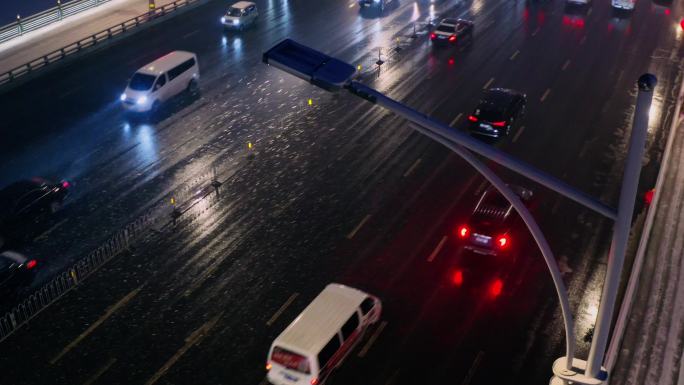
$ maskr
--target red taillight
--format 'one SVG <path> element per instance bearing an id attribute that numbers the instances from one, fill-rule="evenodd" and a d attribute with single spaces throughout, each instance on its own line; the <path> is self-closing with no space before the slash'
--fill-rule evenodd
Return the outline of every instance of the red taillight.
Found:
<path id="1" fill-rule="evenodd" d="M 37 266 L 37 261 L 35 260 L 31 260 L 26 263 L 27 270 L 28 269 L 32 269 Z"/>
<path id="2" fill-rule="evenodd" d="M 62 181 L 61 186 L 63 187 L 61 188 L 68 189 L 70 187 L 70 183 L 67 181 Z"/>
<path id="3" fill-rule="evenodd" d="M 644 201 L 646 205 L 650 205 L 652 203 L 655 191 L 655 189 L 651 189 L 644 194 Z"/>
<path id="4" fill-rule="evenodd" d="M 272 367 L 273 366 L 269 363 L 267 363 L 265 367 L 267 371 L 270 371 Z"/>
<path id="5" fill-rule="evenodd" d="M 468 118 L 468 120 L 469 120 L 473 122 L 477 122 L 478 120 L 478 118 L 472 115 L 471 114 Z"/>
<path id="6" fill-rule="evenodd" d="M 431 33 L 430 36 L 430 38 L 431 40 L 435 40 L 437 36 L 436 35 L 435 33 Z"/>
<path id="7" fill-rule="evenodd" d="M 498 237 L 496 241 L 496 245 L 501 249 L 505 249 L 509 247 L 510 243 L 510 239 L 505 235 L 501 235 L 503 236 Z"/>
<path id="8" fill-rule="evenodd" d="M 492 122 L 491 124 L 494 126 L 501 127 L 505 126 L 506 122 L 504 121 L 500 121 L 496 122 Z"/>
<path id="9" fill-rule="evenodd" d="M 455 35 L 451 35 L 448 39 L 448 41 L 453 42 L 455 42 L 457 38 L 456 37 Z"/>
<path id="10" fill-rule="evenodd" d="M 317 385 L 319 382 L 317 378 L 314 378 L 310 381 L 311 385 Z"/>
<path id="11" fill-rule="evenodd" d="M 461 270 L 457 270 L 453 273 L 452 278 L 452 282 L 457 286 L 461 286 L 463 282 L 463 273 Z"/>
<path id="12" fill-rule="evenodd" d="M 467 238 L 469 235 L 470 230 L 469 229 L 467 226 L 463 225 L 464 226 L 459 227 L 457 231 L 458 236 L 461 238 Z"/>
<path id="13" fill-rule="evenodd" d="M 489 294 L 493 297 L 497 297 L 501 294 L 503 287 L 503 281 L 500 279 L 496 279 L 491 285 L 489 289 Z"/>

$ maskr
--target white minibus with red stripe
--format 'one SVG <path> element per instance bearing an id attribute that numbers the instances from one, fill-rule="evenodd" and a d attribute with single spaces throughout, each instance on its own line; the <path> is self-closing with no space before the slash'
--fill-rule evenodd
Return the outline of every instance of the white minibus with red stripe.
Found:
<path id="1" fill-rule="evenodd" d="M 368 327 L 379 320 L 381 312 L 381 303 L 378 298 L 353 288 L 339 284 L 329 284 L 273 342 L 268 355 L 266 367 L 268 381 L 275 385 L 322 385 L 334 369 L 340 366 L 345 359 L 362 338 Z"/>

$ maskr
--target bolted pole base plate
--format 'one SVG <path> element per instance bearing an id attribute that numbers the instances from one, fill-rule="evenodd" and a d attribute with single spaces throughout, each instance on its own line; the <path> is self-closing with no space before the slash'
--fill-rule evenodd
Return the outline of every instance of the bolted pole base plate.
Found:
<path id="1" fill-rule="evenodd" d="M 553 385 L 564 385 L 569 383 L 581 385 L 603 385 L 607 383 L 608 377 L 608 373 L 607 371 L 603 366 L 597 378 L 589 377 L 585 375 L 587 361 L 575 358 L 572 361 L 573 365 L 571 371 L 566 368 L 567 357 L 561 357 L 554 361 L 552 368 L 554 375 L 548 384 Z"/>

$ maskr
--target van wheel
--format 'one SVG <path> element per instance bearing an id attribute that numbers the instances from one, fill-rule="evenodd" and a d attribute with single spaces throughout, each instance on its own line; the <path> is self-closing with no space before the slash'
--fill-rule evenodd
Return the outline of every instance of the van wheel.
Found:
<path id="1" fill-rule="evenodd" d="M 196 79 L 193 79 L 188 83 L 187 90 L 189 94 L 194 95 L 198 93 L 198 85 Z"/>
<path id="2" fill-rule="evenodd" d="M 1 233 L 0 235 L 0 249 L 2 248 L 5 243 L 5 239 Z"/>
<path id="3" fill-rule="evenodd" d="M 152 114 L 156 114 L 159 112 L 160 108 L 160 104 L 158 100 L 155 100 L 152 105 L 150 112 Z"/>

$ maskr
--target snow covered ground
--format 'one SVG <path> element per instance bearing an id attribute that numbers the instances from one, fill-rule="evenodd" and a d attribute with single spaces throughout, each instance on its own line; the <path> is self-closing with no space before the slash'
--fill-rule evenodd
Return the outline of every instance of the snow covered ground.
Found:
<path id="1" fill-rule="evenodd" d="M 680 121 L 673 139 L 669 165 L 665 174 L 660 199 L 655 217 L 631 311 L 627 317 L 624 339 L 616 358 L 616 363 L 611 376 L 611 385 L 684 385 L 684 364 L 682 353 L 684 345 L 684 168 L 684 122 Z"/>

